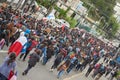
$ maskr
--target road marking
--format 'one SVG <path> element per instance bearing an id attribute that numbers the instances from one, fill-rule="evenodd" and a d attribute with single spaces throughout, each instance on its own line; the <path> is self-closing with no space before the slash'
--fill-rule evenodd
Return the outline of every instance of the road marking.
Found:
<path id="1" fill-rule="evenodd" d="M 62 79 L 65 80 L 72 80 L 74 78 L 82 75 L 82 73 L 78 73 L 78 74 L 72 76 L 68 78 Z"/>

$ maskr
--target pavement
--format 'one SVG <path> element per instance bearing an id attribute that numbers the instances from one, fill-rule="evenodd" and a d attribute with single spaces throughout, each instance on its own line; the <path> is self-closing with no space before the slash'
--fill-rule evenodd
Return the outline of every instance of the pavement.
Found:
<path id="1" fill-rule="evenodd" d="M 18 71 L 17 80 L 94 80 L 91 76 L 92 72 L 87 78 L 84 76 L 88 68 L 87 66 L 86 69 L 82 72 L 77 71 L 79 72 L 77 72 L 74 70 L 73 69 L 71 73 L 70 71 L 70 74 L 64 73 L 65 74 L 61 77 L 63 78 L 57 79 L 57 72 L 58 74 L 57 70 L 55 70 L 52 72 L 49 71 L 52 64 L 53 64 L 54 58 L 54 56 L 46 65 L 42 65 L 41 61 L 40 63 L 39 61 L 36 66 L 32 68 L 26 76 L 22 76 L 22 72 L 26 69 L 27 65 L 28 58 L 27 56 L 27 60 L 23 62 L 22 60 L 18 60 L 18 58 L 16 59 L 17 63 L 17 67 L 16 70 Z M 9 49 L 5 46 L 3 50 L 0 50 L 0 64 L 1 64 L 7 55 L 7 50 Z M 106 79 L 103 75 L 99 80 L 107 80 L 107 77 Z M 30 51 L 33 52 L 33 51 L 34 50 Z M 102 61 L 101 59 L 100 62 Z"/>

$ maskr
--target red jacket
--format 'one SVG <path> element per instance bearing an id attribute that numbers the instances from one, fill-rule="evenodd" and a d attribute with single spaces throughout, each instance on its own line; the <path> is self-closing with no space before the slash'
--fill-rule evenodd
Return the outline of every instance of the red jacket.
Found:
<path id="1" fill-rule="evenodd" d="M 31 49 L 35 48 L 38 43 L 37 41 L 33 40 L 31 46 L 27 49 L 29 50 L 33 50 Z"/>

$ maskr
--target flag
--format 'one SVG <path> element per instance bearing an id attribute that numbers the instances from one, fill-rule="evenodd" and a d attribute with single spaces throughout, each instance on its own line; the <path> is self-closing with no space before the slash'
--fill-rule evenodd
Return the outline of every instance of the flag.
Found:
<path id="1" fill-rule="evenodd" d="M 25 44 L 26 42 L 27 44 L 27 39 L 24 35 L 24 32 L 21 32 L 20 37 L 10 46 L 9 51 L 8 53 L 15 52 L 16 56 L 18 56 L 22 49 L 22 48 Z"/>
<path id="2" fill-rule="evenodd" d="M 10 80 L 17 80 L 17 71 L 11 78 Z"/>
<path id="3" fill-rule="evenodd" d="M 54 13 L 51 13 L 46 17 L 49 21 L 51 19 L 55 19 L 55 17 Z"/>

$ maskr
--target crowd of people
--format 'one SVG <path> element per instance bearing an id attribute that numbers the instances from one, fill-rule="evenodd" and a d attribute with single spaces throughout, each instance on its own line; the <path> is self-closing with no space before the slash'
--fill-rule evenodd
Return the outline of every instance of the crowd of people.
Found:
<path id="1" fill-rule="evenodd" d="M 96 79 L 94 80 L 99 80 L 99 79 L 104 73 L 106 77 L 109 73 L 110 75 L 109 80 L 113 80 L 113 78 L 117 75 L 117 71 L 120 70 L 118 66 L 112 59 L 116 52 L 116 48 L 107 44 L 100 40 L 96 37 L 90 34 L 83 30 L 79 29 L 71 29 L 66 26 L 56 27 L 49 25 L 49 21 L 43 20 L 36 20 L 33 16 L 32 18 L 32 14 L 27 14 L 27 12 L 26 11 L 20 12 L 18 9 L 17 11 L 11 8 L 13 7 L 9 6 L 5 8 L 1 6 L 0 9 L 0 49 L 3 49 L 5 45 L 9 47 L 8 52 L 8 57 L 6 57 L 5 61 L 0 66 L 0 80 L 10 80 L 11 76 L 9 74 L 12 72 L 16 73 L 15 72 L 16 62 L 16 58 L 19 57 L 19 61 L 21 58 L 24 62 L 25 61 L 27 56 L 30 55 L 27 68 L 23 71 L 22 75 L 24 76 L 28 74 L 29 70 L 34 67 L 39 60 L 45 66 L 54 55 L 55 59 L 52 66 L 51 67 L 50 71 L 53 71 L 55 68 L 58 72 L 57 78 L 59 78 L 64 74 L 62 73 L 67 72 L 69 74 L 74 68 L 76 71 L 80 71 L 82 72 L 89 64 L 89 67 L 85 75 L 87 78 L 92 71 L 93 71 L 92 77 Z M 98 63 L 101 58 L 104 58 L 105 63 L 107 64 L 99 63 Z M 30 54 L 30 50 L 35 49 L 34 52 Z"/>

